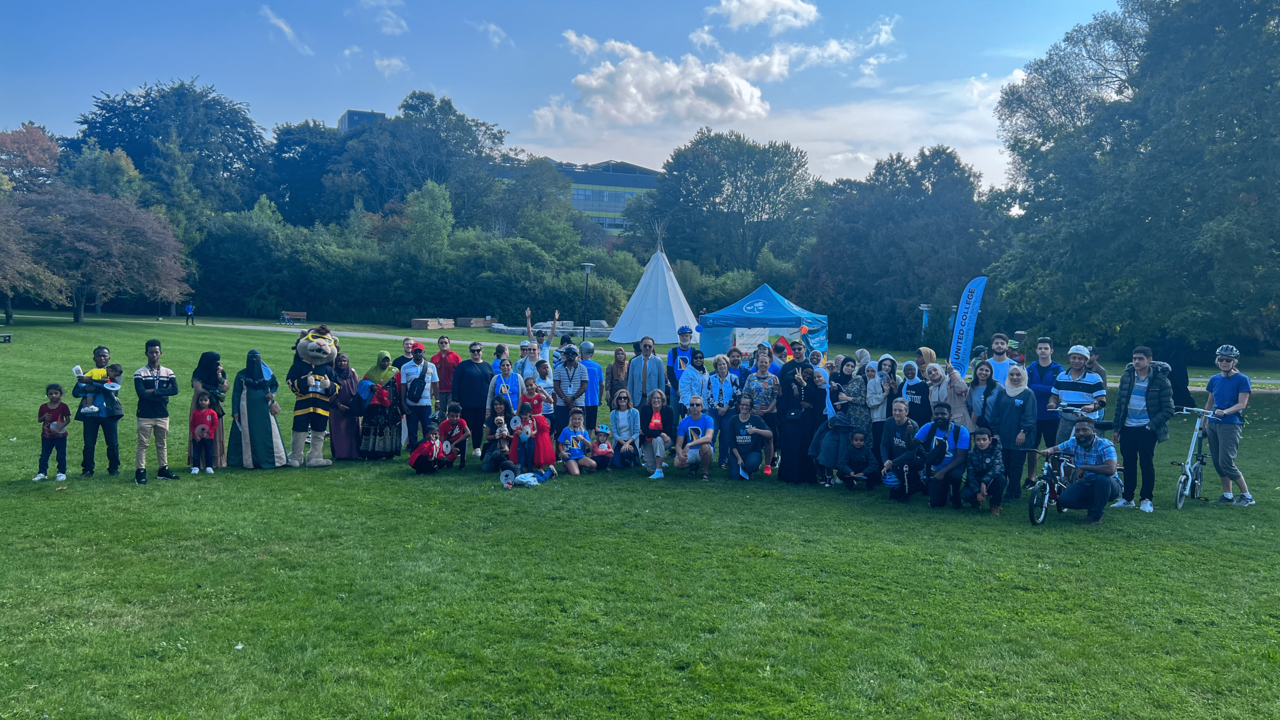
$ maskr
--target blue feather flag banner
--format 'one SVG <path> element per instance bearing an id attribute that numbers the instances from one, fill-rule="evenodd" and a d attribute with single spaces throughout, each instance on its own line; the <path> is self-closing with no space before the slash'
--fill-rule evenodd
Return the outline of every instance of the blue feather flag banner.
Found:
<path id="1" fill-rule="evenodd" d="M 954 323 L 954 330 L 950 358 L 951 366 L 964 375 L 968 367 L 968 360 L 973 344 L 973 336 L 983 294 L 988 278 L 983 275 L 972 280 L 963 291 L 957 310 Z"/>

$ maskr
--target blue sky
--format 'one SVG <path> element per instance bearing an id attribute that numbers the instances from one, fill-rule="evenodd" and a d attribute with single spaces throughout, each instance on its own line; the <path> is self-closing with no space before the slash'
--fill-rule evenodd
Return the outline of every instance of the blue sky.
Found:
<path id="1" fill-rule="evenodd" d="M 194 77 L 249 105 L 254 119 L 268 131 L 277 124 L 317 117 L 332 125 L 346 108 L 393 111 L 407 93 L 417 88 L 449 96 L 462 111 L 510 130 L 509 144 L 568 161 L 626 160 L 656 167 L 700 126 L 738 130 L 760 140 L 788 140 L 808 150 L 813 171 L 827 178 L 864 176 L 877 158 L 939 142 L 953 146 L 992 183 L 1003 183 L 1004 165 L 992 112 L 1001 84 L 1016 81 L 1019 68 L 1093 13 L 1116 8 L 1113 0 L 1027 0 L 872 2 L 805 0 L 703 0 L 699 2 L 424 2 L 420 0 L 352 0 L 341 2 L 274 0 L 270 2 L 88 2 L 12 4 L 6 11 L 8 30 L 0 47 L 0 129 L 31 119 L 60 134 L 74 134 L 76 114 L 90 109 L 93 94 L 131 89 L 145 82 Z"/>

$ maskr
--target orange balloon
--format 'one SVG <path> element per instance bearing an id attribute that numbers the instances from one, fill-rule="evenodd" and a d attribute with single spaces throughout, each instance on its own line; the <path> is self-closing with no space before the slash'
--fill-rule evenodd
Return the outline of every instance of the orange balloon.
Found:
<path id="1" fill-rule="evenodd" d="M 807 335 L 809 332 L 809 328 L 806 326 L 802 326 L 799 328 L 799 332 L 803 335 Z"/>

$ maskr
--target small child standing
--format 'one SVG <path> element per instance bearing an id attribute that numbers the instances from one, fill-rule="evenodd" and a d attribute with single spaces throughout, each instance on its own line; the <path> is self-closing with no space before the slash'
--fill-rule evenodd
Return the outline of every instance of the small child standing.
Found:
<path id="1" fill-rule="evenodd" d="M 597 470 L 603 468 L 611 472 L 612 468 L 613 448 L 609 437 L 610 433 L 610 429 L 608 425 L 602 424 L 596 428 L 596 439 L 592 445 L 592 459 L 596 464 Z"/>
<path id="2" fill-rule="evenodd" d="M 194 448 L 194 463 L 190 474 L 198 474 L 203 467 L 206 474 L 214 474 L 214 445 L 219 419 L 215 410 L 211 409 L 211 395 L 207 392 L 201 392 L 196 399 L 197 408 L 192 411 L 189 422 L 190 435 Z"/>
<path id="3" fill-rule="evenodd" d="M 38 466 L 38 473 L 32 480 L 38 482 L 47 478 L 50 454 L 56 449 L 58 471 L 55 479 L 60 482 L 66 480 L 66 467 L 67 428 L 71 417 L 69 407 L 61 401 L 63 390 L 60 384 L 53 383 L 46 386 L 46 403 L 39 407 L 37 419 L 42 425 L 41 436 L 42 448 Z"/>
<path id="4" fill-rule="evenodd" d="M 868 489 L 881 482 L 880 470 L 871 449 L 867 444 L 867 434 L 862 430 L 854 430 L 850 436 L 850 442 L 842 451 L 837 468 L 837 475 L 847 490 L 854 490 L 858 481 L 865 481 Z M 831 482 L 822 483 L 829 487 Z"/>
<path id="5" fill-rule="evenodd" d="M 969 502 L 973 508 L 980 509 L 983 501 L 989 498 L 992 515 L 998 517 L 1001 511 L 1000 507 L 1006 481 L 1005 472 L 1000 447 L 993 441 L 990 429 L 979 427 L 972 434 L 973 448 L 966 457 L 966 485 L 961 494 L 961 502 Z"/>

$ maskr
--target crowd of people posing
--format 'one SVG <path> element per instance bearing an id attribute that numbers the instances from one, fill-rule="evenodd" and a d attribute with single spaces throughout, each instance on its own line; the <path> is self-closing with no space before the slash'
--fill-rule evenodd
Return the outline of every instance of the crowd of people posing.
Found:
<path id="1" fill-rule="evenodd" d="M 561 469 L 571 475 L 642 466 L 651 478 L 662 478 L 668 462 L 707 482 L 716 466 L 731 479 L 750 480 L 757 472 L 789 482 L 872 489 L 882 485 L 901 503 L 921 493 L 932 507 L 986 506 L 997 516 L 1004 501 L 1021 498 L 1024 477 L 1034 478 L 1041 454 L 1066 454 L 1077 469 L 1074 483 L 1058 499 L 1060 506 L 1087 509 L 1086 524 L 1100 523 L 1106 505 L 1153 511 L 1154 453 L 1176 411 L 1168 364 L 1153 361 L 1151 349 L 1138 347 L 1120 379 L 1110 441 L 1097 432 L 1107 410 L 1106 373 L 1088 347 L 1071 346 L 1066 367 L 1053 360 L 1053 340 L 1039 337 L 1031 360 L 1011 354 L 1007 336 L 998 333 L 964 373 L 924 346 L 903 367 L 888 353 L 873 361 L 866 349 L 828 359 L 801 341 L 762 343 L 748 353 L 736 347 L 708 359 L 692 342 L 691 328 L 679 328 L 679 344 L 658 358 L 653 338 L 642 338 L 631 350 L 617 348 L 607 366 L 594 361 L 594 344 L 562 336 L 558 345 L 528 323 L 518 356 L 501 344 L 490 361 L 476 341 L 463 359 L 442 336 L 430 358 L 423 343 L 405 337 L 400 357 L 383 351 L 363 376 L 353 371 L 347 354 L 337 354 L 327 427 L 332 460 L 377 460 L 402 456 L 421 475 L 477 461 L 483 470 L 545 482 Z M 276 422 L 280 380 L 253 350 L 230 381 L 217 353 L 204 352 L 192 376 L 187 464 L 193 474 L 227 466 L 273 468 L 293 464 Z M 1216 352 L 1220 373 L 1209 380 L 1207 432 L 1213 463 L 1223 482 L 1222 502 L 1248 506 L 1255 503 L 1235 462 L 1251 386 L 1238 368 L 1239 351 L 1226 344 Z M 81 402 L 73 416 L 84 425 L 82 476 L 94 475 L 97 436 L 106 440 L 109 475 L 120 469 L 117 424 L 124 413 L 118 395 L 122 370 L 106 347 L 97 347 L 93 369 L 79 376 L 71 394 Z M 136 483 L 147 483 L 147 450 L 154 442 L 160 478 L 173 478 L 167 452 L 169 398 L 178 394 L 177 378 L 160 363 L 162 344 L 156 339 L 145 344 L 147 363 L 133 374 L 137 403 Z M 59 480 L 65 479 L 67 427 L 73 415 L 53 383 L 39 412 L 43 445 L 37 480 L 45 479 L 56 451 Z M 312 431 L 309 443 L 323 443 L 325 433 Z"/>

